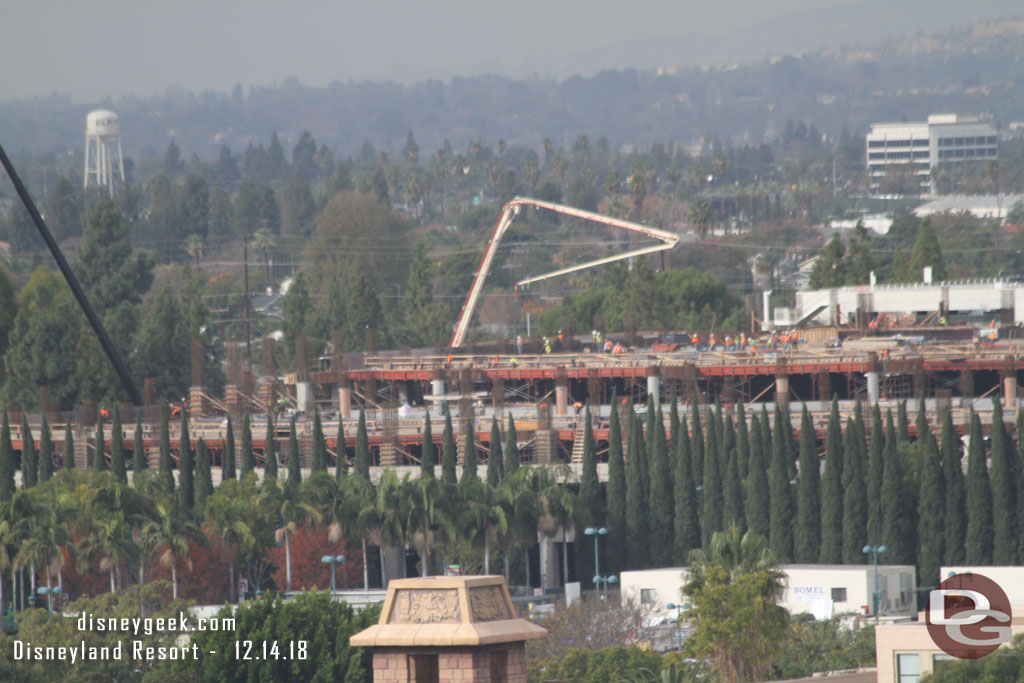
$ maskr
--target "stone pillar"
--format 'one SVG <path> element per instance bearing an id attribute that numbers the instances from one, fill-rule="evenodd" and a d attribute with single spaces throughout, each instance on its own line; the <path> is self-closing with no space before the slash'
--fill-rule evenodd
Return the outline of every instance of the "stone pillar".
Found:
<path id="1" fill-rule="evenodd" d="M 657 407 L 660 403 L 660 378 L 657 366 L 652 366 L 647 369 L 647 390 L 648 396 L 653 398 L 654 405 Z"/>
<path id="2" fill-rule="evenodd" d="M 352 403 L 352 385 L 346 378 L 338 386 L 338 404 L 339 414 L 341 419 L 351 419 Z"/>

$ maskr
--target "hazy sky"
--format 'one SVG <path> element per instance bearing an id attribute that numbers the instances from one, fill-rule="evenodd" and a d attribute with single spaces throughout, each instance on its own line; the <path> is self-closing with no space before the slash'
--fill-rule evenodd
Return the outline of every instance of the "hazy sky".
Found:
<path id="1" fill-rule="evenodd" d="M 83 102 L 130 93 L 144 96 L 163 92 L 172 84 L 192 90 L 228 90 L 235 85 L 269 85 L 294 75 L 306 86 L 357 79 L 409 81 L 486 73 L 561 78 L 574 74 L 589 75 L 603 68 L 648 67 L 752 61 L 770 54 L 812 50 L 831 43 L 868 43 L 877 37 L 943 31 L 977 21 L 1024 13 L 1019 0 L 675 0 L 522 0 L 500 3 L 484 0 L 361 0 L 293 0 L 287 3 L 269 0 L 5 0 L 0 57 L 0 100 L 64 92 Z"/>

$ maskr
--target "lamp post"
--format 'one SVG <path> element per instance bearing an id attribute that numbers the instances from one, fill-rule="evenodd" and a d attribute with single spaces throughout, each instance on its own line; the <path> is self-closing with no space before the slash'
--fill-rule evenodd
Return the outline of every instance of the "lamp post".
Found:
<path id="1" fill-rule="evenodd" d="M 677 645 L 677 649 L 681 650 L 682 642 L 682 633 L 679 622 L 681 618 L 682 611 L 687 611 L 691 608 L 691 604 L 688 602 L 681 604 L 669 603 L 666 605 L 666 609 L 673 609 L 677 610 L 676 629 Z"/>
<path id="2" fill-rule="evenodd" d="M 869 554 L 873 555 L 874 573 L 873 610 L 875 624 L 878 625 L 878 605 L 879 601 L 878 580 L 878 555 L 884 553 L 888 550 L 885 545 L 878 546 L 874 547 L 866 544 L 862 550 L 863 554 Z"/>
<path id="3" fill-rule="evenodd" d="M 594 542 L 595 574 L 593 580 L 596 589 L 602 589 L 607 590 L 607 583 L 616 583 L 617 579 L 613 576 L 605 577 L 601 576 L 599 569 L 599 537 L 608 534 L 607 528 L 603 527 L 597 528 L 589 527 L 584 530 L 584 534 L 588 536 L 593 536 Z"/>
<path id="4" fill-rule="evenodd" d="M 59 595 L 62 591 L 60 586 L 49 588 L 45 586 L 41 586 L 37 588 L 37 594 L 47 596 L 48 604 L 48 612 L 52 613 L 53 609 L 52 601 L 53 599 L 53 595 Z"/>
<path id="5" fill-rule="evenodd" d="M 334 556 L 328 555 L 323 555 L 320 562 L 331 565 L 332 602 L 336 596 L 336 580 L 335 567 L 337 563 L 344 563 L 346 560 L 345 556 L 341 555 Z"/>

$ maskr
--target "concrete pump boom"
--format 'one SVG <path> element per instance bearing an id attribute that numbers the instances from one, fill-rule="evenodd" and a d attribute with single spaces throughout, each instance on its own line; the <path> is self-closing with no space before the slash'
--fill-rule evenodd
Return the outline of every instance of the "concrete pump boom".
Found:
<path id="1" fill-rule="evenodd" d="M 501 239 L 510 226 L 514 218 L 524 206 L 545 209 L 561 214 L 642 234 L 660 240 L 663 244 L 638 249 L 591 261 L 522 280 L 516 283 L 516 287 L 538 281 L 632 257 L 673 248 L 679 242 L 679 236 L 674 233 L 568 206 L 524 197 L 516 197 L 504 205 L 477 269 L 470 289 L 464 302 L 449 342 L 449 347 L 456 348 L 461 346 Z"/>

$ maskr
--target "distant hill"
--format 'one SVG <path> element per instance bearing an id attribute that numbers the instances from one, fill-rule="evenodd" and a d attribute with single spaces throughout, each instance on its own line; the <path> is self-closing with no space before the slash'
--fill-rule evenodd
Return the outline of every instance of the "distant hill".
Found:
<path id="1" fill-rule="evenodd" d="M 173 137 L 187 156 L 212 157 L 223 143 L 239 153 L 250 143 L 265 143 L 275 129 L 288 151 L 304 130 L 341 155 L 355 155 L 367 139 L 378 149 L 400 150 L 410 129 L 424 151 L 430 152 L 449 140 L 455 149 L 464 149 L 473 138 L 539 148 L 544 137 L 563 146 L 584 132 L 594 141 L 604 136 L 613 145 L 646 145 L 667 140 L 698 144 L 705 134 L 752 145 L 781 134 L 788 120 L 807 122 L 835 139 L 840 133 L 863 134 L 872 120 L 921 119 L 931 112 L 990 113 L 1001 126 L 1024 117 L 1024 19 L 1006 19 L 939 35 L 917 35 L 862 44 L 844 44 L 796 56 L 773 56 L 742 65 L 603 71 L 591 77 L 519 80 L 488 75 L 412 84 L 352 82 L 311 89 L 290 78 L 278 87 L 223 93 L 190 93 L 175 88 L 158 97 L 77 104 L 62 96 L 0 103 L 0 139 L 12 152 L 49 153 L 82 147 L 85 113 L 96 106 L 110 107 L 121 115 L 126 156 L 160 155 Z"/>

